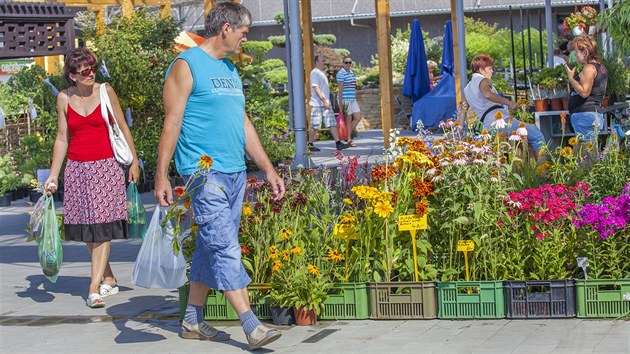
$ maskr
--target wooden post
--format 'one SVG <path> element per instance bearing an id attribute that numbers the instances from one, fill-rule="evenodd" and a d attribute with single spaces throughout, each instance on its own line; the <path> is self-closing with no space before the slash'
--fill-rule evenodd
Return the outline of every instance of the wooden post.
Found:
<path id="1" fill-rule="evenodd" d="M 101 35 L 105 33 L 106 27 L 106 6 L 101 6 L 98 10 L 96 16 L 96 30 L 97 34 Z"/>
<path id="2" fill-rule="evenodd" d="M 451 0 L 451 17 L 452 27 L 453 51 L 454 57 L 455 79 L 456 101 L 456 107 L 462 102 L 462 90 L 460 78 L 462 74 L 462 69 L 463 69 L 465 73 L 465 68 L 460 68 L 459 59 L 458 49 L 459 45 L 458 40 L 458 33 L 459 29 L 457 24 L 456 9 L 456 0 Z"/>
<path id="3" fill-rule="evenodd" d="M 389 136 L 390 130 L 393 126 L 393 122 L 394 116 L 392 103 L 393 99 L 392 66 L 391 68 L 391 40 L 390 11 L 389 0 L 375 0 L 376 16 L 377 43 L 379 63 L 380 85 L 380 89 L 382 129 L 384 141 L 384 148 L 389 149 Z"/>
<path id="4" fill-rule="evenodd" d="M 161 17 L 164 18 L 172 17 L 172 10 L 170 0 L 166 0 L 166 2 L 165 4 L 161 6 Z"/>
<path id="5" fill-rule="evenodd" d="M 207 16 L 208 12 L 213 8 L 216 3 L 216 0 L 204 0 L 204 15 Z M 204 20 L 205 22 L 205 19 Z"/>
<path id="6" fill-rule="evenodd" d="M 134 5 L 132 1 L 130 0 L 123 0 L 122 5 L 122 13 L 124 17 L 129 18 L 133 17 L 135 12 Z"/>
<path id="7" fill-rule="evenodd" d="M 310 107 L 308 103 L 310 99 L 311 87 L 310 78 L 310 74 L 313 68 L 313 60 L 314 56 L 313 43 L 313 30 L 312 25 L 311 4 L 311 0 L 301 0 L 300 5 L 300 11 L 302 35 L 304 78 L 304 92 L 306 112 L 306 117 L 310 117 Z M 308 132 L 310 129 L 310 119 L 306 118 L 306 126 Z M 331 103 L 331 109 L 332 107 L 332 101 Z"/>

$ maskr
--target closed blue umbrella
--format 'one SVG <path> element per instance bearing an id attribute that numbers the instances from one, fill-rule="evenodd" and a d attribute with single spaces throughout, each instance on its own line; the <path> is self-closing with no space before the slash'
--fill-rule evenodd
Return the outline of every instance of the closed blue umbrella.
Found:
<path id="1" fill-rule="evenodd" d="M 454 76 L 454 59 L 453 44 L 452 25 L 451 20 L 447 20 L 446 22 L 443 39 L 443 47 L 442 60 L 440 74 L 443 75 L 446 73 Z"/>
<path id="2" fill-rule="evenodd" d="M 430 91 L 430 85 L 428 73 L 427 60 L 422 34 L 420 22 L 418 19 L 413 19 L 411 27 L 410 42 L 402 92 L 403 95 L 411 99 L 412 104 Z"/>

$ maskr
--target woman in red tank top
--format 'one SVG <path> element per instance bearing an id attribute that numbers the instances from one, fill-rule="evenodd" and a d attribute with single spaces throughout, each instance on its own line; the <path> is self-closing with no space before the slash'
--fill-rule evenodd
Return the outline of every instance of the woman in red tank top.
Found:
<path id="1" fill-rule="evenodd" d="M 66 241 L 78 241 L 86 243 L 92 261 L 91 278 L 86 304 L 93 308 L 106 306 L 103 297 L 118 293 L 117 281 L 109 264 L 109 257 L 112 239 L 127 239 L 127 223 L 125 173 L 122 166 L 115 160 L 110 143 L 107 127 L 101 113 L 99 88 L 101 84 L 95 83 L 96 59 L 92 53 L 83 47 L 69 51 L 65 59 L 64 76 L 71 86 L 57 95 L 58 130 L 54 146 L 50 176 L 45 183 L 45 187 L 49 193 L 56 192 L 58 184 L 58 178 L 66 153 L 68 157 L 64 174 L 64 228 Z M 133 140 L 125 120 L 115 91 L 108 84 L 107 91 L 115 114 L 115 118 L 133 154 L 133 161 L 129 168 L 127 180 L 137 182 L 139 175 L 138 161 Z"/>

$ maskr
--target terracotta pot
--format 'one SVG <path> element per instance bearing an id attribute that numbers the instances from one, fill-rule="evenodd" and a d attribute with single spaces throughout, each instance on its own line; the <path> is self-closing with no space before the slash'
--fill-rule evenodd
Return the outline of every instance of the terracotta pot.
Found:
<path id="1" fill-rule="evenodd" d="M 567 98 L 562 98 L 561 100 L 562 102 L 562 106 L 563 110 L 568 111 L 569 101 L 569 99 Z"/>
<path id="2" fill-rule="evenodd" d="M 295 323 L 299 326 L 306 326 L 315 325 L 317 321 L 317 317 L 316 313 L 314 309 L 309 309 L 305 307 L 294 307 Z"/>
<path id="3" fill-rule="evenodd" d="M 602 107 L 608 107 L 609 103 L 609 96 L 604 96 L 603 99 L 602 103 Z"/>
<path id="4" fill-rule="evenodd" d="M 562 103 L 562 99 L 558 98 L 554 98 L 550 100 L 550 110 L 553 111 L 561 111 L 563 108 Z"/>
<path id="5" fill-rule="evenodd" d="M 539 112 L 543 112 L 548 110 L 548 103 L 547 99 L 542 99 L 538 100 L 534 100 L 535 111 Z"/>

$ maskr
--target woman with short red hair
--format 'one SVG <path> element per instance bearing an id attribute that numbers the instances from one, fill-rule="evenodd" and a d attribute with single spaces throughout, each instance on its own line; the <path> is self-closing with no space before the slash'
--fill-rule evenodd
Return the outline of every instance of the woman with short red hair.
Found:
<path id="1" fill-rule="evenodd" d="M 519 127 L 520 121 L 511 117 L 507 109 L 515 110 L 518 106 L 516 103 L 498 94 L 491 81 L 494 71 L 493 64 L 493 60 L 489 55 L 481 54 L 475 57 L 471 62 L 470 67 L 473 73 L 471 80 L 464 89 L 465 100 L 480 120 L 485 130 L 499 129 L 509 134 L 513 131 L 517 131 Z M 545 142 L 544 137 L 539 128 L 530 124 L 526 124 L 525 127 L 527 131 L 527 139 L 536 154 Z M 505 120 L 500 125 L 495 123 L 499 119 Z M 510 116 L 511 125 L 505 121 Z"/>

